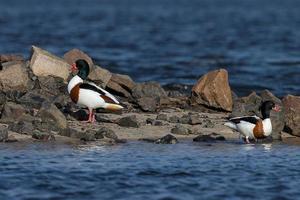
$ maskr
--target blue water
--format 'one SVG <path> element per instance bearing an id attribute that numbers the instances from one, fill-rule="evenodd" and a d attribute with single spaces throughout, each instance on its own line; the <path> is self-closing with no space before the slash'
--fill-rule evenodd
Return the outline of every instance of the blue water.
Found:
<path id="1" fill-rule="evenodd" d="M 21 53 L 26 57 L 30 57 L 30 46 L 34 44 L 61 56 L 71 48 L 79 48 L 91 55 L 97 63 L 113 72 L 129 74 L 135 81 L 158 81 L 163 84 L 172 83 L 194 84 L 201 74 L 224 66 L 229 72 L 230 83 L 234 91 L 241 95 L 247 94 L 252 90 L 269 89 L 280 97 L 290 93 L 300 96 L 300 1 L 294 0 L 136 0 L 8 0 L 0 0 L 0 53 Z M 237 143 L 225 143 L 209 145 L 185 142 L 174 145 L 157 145 L 139 142 L 130 142 L 126 144 L 111 146 L 64 146 L 46 143 L 37 143 L 23 146 L 19 144 L 0 144 L 0 199 L 40 199 L 110 199 L 185 199 L 299 199 L 300 171 L 299 147 L 280 144 L 266 145 L 245 145 Z"/>
<path id="2" fill-rule="evenodd" d="M 247 145 L 239 143 L 221 143 L 209 145 L 184 141 L 174 145 L 161 145 L 138 142 L 130 142 L 126 144 L 111 146 L 101 146 L 91 145 L 74 147 L 43 143 L 20 146 L 16 144 L 1 144 L 0 149 L 1 153 L 0 160 L 0 199 L 56 199 L 81 199 L 109 199 L 162 199 L 181 199 L 185 200 L 196 199 L 287 199 L 295 200 L 300 197 L 299 185 L 300 181 L 300 146 L 289 146 L 281 144 Z"/>
<path id="3" fill-rule="evenodd" d="M 96 62 L 114 72 L 129 74 L 136 82 L 154 80 L 163 84 L 174 83 L 194 84 L 199 76 L 211 70 L 223 67 L 229 71 L 231 86 L 239 95 L 249 94 L 251 90 L 259 91 L 267 88 L 279 96 L 289 94 L 300 95 L 300 1 L 296 0 L 170 0 L 55 0 L 49 1 L 33 0 L 0 0 L 0 53 L 20 53 L 29 57 L 30 46 L 34 44 L 61 56 L 67 51 L 73 48 L 79 48 L 86 52 L 94 58 Z"/>

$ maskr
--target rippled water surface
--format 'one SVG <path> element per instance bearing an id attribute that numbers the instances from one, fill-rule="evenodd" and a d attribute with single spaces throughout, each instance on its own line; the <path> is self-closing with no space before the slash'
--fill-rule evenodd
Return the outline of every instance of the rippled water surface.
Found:
<path id="1" fill-rule="evenodd" d="M 300 1 L 294 0 L 194 0 L 88 0 L 54 0 L 50 1 L 30 0 L 0 0 L 0 53 L 15 52 L 29 56 L 29 49 L 32 44 L 38 45 L 56 54 L 61 56 L 71 48 L 80 48 L 93 57 L 98 63 L 114 72 L 125 73 L 131 75 L 135 81 L 145 81 L 154 80 L 163 83 L 178 83 L 193 84 L 204 73 L 217 68 L 224 67 L 230 72 L 230 81 L 233 88 L 238 94 L 243 95 L 255 90 L 269 89 L 276 94 L 280 96 L 290 93 L 300 95 Z"/>
<path id="2" fill-rule="evenodd" d="M 138 142 L 130 142 L 126 144 L 111 146 L 58 146 L 54 144 L 39 143 L 22 146 L 11 144 L 1 144 L 0 149 L 0 199 L 185 199 L 297 199 L 300 195 L 299 187 L 300 181 L 300 150 L 298 146 L 289 146 L 280 144 L 248 145 L 237 143 L 200 144 L 186 141 L 173 145 L 161 145 Z"/>

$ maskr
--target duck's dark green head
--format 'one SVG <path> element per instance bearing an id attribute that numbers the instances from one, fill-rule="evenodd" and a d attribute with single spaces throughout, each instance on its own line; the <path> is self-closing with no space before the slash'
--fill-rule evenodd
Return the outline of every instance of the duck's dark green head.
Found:
<path id="1" fill-rule="evenodd" d="M 89 65 L 85 60 L 81 59 L 80 59 L 75 62 L 76 68 L 80 71 L 76 74 L 83 79 L 83 80 L 87 78 L 89 74 Z"/>

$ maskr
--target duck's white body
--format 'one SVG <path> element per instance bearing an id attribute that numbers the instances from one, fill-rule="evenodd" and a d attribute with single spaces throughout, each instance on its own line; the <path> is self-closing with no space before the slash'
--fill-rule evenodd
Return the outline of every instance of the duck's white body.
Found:
<path id="1" fill-rule="evenodd" d="M 237 131 L 246 138 L 246 141 L 249 142 L 249 139 L 258 139 L 270 136 L 272 132 L 272 124 L 270 118 L 263 119 L 263 120 L 256 116 L 248 116 L 244 117 L 238 117 L 229 119 L 230 121 L 223 124 Z M 256 120 L 256 123 L 252 123 L 255 122 Z"/>
<path id="2" fill-rule="evenodd" d="M 119 101 L 112 95 L 110 93 L 99 87 L 95 84 L 90 82 L 84 83 L 86 84 L 90 85 L 92 89 L 92 87 L 97 88 L 97 91 L 91 89 L 83 88 L 79 88 L 81 87 L 79 86 L 85 82 L 77 75 L 70 80 L 70 81 L 68 85 L 68 93 L 71 94 L 71 97 L 73 101 L 74 97 L 72 98 L 72 94 L 74 93 L 72 90 L 76 89 L 80 90 L 75 94 L 78 94 L 77 100 L 75 103 L 83 107 L 87 107 L 90 109 L 102 108 L 106 109 L 117 110 L 124 108 L 123 107 L 119 105 Z M 109 103 L 105 100 L 110 99 Z"/>

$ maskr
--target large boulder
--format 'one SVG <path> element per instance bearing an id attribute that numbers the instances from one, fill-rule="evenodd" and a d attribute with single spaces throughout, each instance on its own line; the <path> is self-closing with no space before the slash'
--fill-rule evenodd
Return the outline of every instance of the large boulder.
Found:
<path id="1" fill-rule="evenodd" d="M 35 46 L 32 46 L 33 53 L 32 54 L 30 64 L 32 70 L 35 76 L 48 76 L 50 75 L 63 78 L 65 82 L 66 81 L 70 73 L 69 71 L 70 67 L 70 65 L 64 60 L 42 49 Z"/>
<path id="2" fill-rule="evenodd" d="M 42 106 L 38 113 L 38 116 L 42 119 L 42 123 L 46 123 L 49 125 L 49 129 L 52 130 L 61 132 L 66 130 L 68 127 L 67 121 L 65 117 L 61 111 L 53 104 L 46 101 L 44 102 L 43 102 Z"/>
<path id="3" fill-rule="evenodd" d="M 89 75 L 88 78 L 92 81 L 96 83 L 98 85 L 104 88 L 106 87 L 112 76 L 111 72 L 105 69 L 100 67 L 100 66 L 95 65 L 93 69 L 91 70 Z"/>
<path id="4" fill-rule="evenodd" d="M 78 49 L 73 49 L 64 54 L 63 59 L 64 57 L 65 61 L 71 65 L 77 61 L 75 60 L 81 59 L 85 60 L 89 64 L 91 71 L 92 69 L 94 64 L 93 61 L 90 56 L 89 56 L 85 53 L 82 51 Z"/>
<path id="5" fill-rule="evenodd" d="M 8 62 L 2 64 L 2 70 L 0 70 L 0 90 L 4 92 L 13 91 L 27 92 L 30 82 L 25 63 L 21 62 Z"/>
<path id="6" fill-rule="evenodd" d="M 116 74 L 112 74 L 112 75 L 109 81 L 106 86 L 109 91 L 120 96 L 127 97 L 127 98 L 132 96 L 131 95 L 133 89 L 136 84 L 135 83 L 130 77 L 126 75 Z"/>
<path id="7" fill-rule="evenodd" d="M 143 111 L 152 111 L 150 112 L 156 111 L 161 104 L 161 100 L 164 99 L 168 99 L 167 94 L 164 90 L 160 85 L 159 83 L 153 82 L 145 82 L 147 83 L 136 84 L 132 89 L 132 96 L 135 100 L 135 101 L 138 105 Z"/>
<path id="8" fill-rule="evenodd" d="M 191 100 L 192 104 L 197 104 L 204 105 L 210 107 L 227 111 L 232 111 L 233 102 L 232 97 L 232 95 L 228 80 L 228 72 L 224 69 L 220 69 L 218 70 L 212 71 L 206 74 L 199 79 L 197 83 L 193 86 L 192 91 Z"/>
<path id="9" fill-rule="evenodd" d="M 296 136 L 300 136 L 300 96 L 287 95 L 283 100 L 283 104 L 285 109 L 285 123 L 287 131 L 292 134 Z"/>

